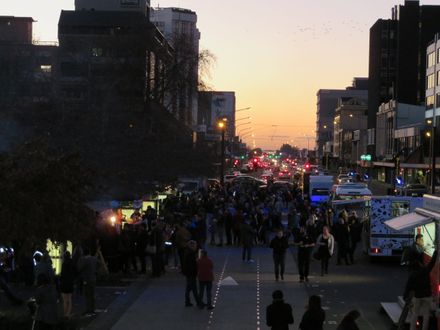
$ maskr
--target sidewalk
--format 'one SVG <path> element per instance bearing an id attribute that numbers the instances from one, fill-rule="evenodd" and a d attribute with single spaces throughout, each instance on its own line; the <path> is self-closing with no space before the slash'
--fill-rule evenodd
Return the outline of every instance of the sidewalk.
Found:
<path id="1" fill-rule="evenodd" d="M 88 317 L 82 315 L 85 309 L 85 304 L 84 297 L 75 291 L 72 298 L 73 302 L 73 317 L 68 321 L 62 319 L 63 309 L 61 298 L 58 305 L 58 313 L 61 323 L 59 329 L 82 329 L 86 327 L 102 313 L 106 313 L 108 306 L 118 297 L 125 294 L 134 278 L 128 278 L 117 282 L 98 282 L 96 289 L 96 309 L 98 312 L 96 316 Z M 27 330 L 31 328 L 32 320 L 26 302 L 33 296 L 36 289 L 35 287 L 27 287 L 20 283 L 9 283 L 10 287 L 17 296 L 25 301 L 24 304 L 17 306 L 12 305 L 6 297 L 3 291 L 0 289 L 0 329 L 11 329 L 16 330 L 23 329 Z"/>

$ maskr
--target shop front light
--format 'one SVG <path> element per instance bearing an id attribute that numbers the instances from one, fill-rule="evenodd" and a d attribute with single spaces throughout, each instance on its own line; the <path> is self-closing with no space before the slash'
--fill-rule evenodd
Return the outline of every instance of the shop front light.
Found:
<path id="1" fill-rule="evenodd" d="M 115 216 L 111 216 L 110 219 L 110 223 L 111 221 L 112 226 L 114 226 L 116 222 L 116 217 Z"/>

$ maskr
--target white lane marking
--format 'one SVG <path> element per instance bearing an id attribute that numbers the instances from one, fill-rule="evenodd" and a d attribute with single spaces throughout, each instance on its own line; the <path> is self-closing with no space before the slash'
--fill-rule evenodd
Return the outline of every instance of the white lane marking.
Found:
<path id="1" fill-rule="evenodd" d="M 256 294 L 257 298 L 256 303 L 256 325 L 257 325 L 256 329 L 259 330 L 260 330 L 260 324 L 261 326 L 260 317 L 260 261 L 258 257 L 257 262 L 257 267 L 256 282 L 257 280 L 256 287 Z"/>
<path id="2" fill-rule="evenodd" d="M 215 307 L 219 298 L 220 291 L 221 285 L 229 258 L 230 250 L 228 250 L 228 254 L 226 256 L 222 270 L 218 278 L 217 286 L 216 288 L 215 295 L 212 302 L 212 306 Z M 215 309 L 211 309 L 209 317 L 208 324 L 206 328 L 207 330 L 211 329 L 211 326 L 213 322 L 214 314 Z"/>

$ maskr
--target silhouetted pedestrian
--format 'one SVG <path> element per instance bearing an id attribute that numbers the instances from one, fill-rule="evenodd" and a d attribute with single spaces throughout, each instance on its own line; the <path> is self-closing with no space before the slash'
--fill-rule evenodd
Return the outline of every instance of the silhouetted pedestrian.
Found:
<path id="1" fill-rule="evenodd" d="M 266 312 L 266 324 L 273 330 L 289 330 L 289 324 L 293 324 L 294 320 L 292 312 L 292 308 L 290 304 L 284 302 L 283 297 L 283 291 L 277 290 L 272 293 L 273 300 L 272 304 L 267 307 Z"/>

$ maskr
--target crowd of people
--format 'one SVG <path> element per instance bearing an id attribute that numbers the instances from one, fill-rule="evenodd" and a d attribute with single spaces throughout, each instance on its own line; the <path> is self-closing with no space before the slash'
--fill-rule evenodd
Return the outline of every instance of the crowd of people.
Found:
<path id="1" fill-rule="evenodd" d="M 338 265 L 344 262 L 348 265 L 354 262 L 354 253 L 360 238 L 361 223 L 355 213 L 342 212 L 335 217 L 329 205 L 312 206 L 296 185 L 274 185 L 269 182 L 267 186 L 261 187 L 250 182 L 243 182 L 236 184 L 228 184 L 222 189 L 201 190 L 190 195 L 172 195 L 163 201 L 159 217 L 157 211 L 150 206 L 143 214 L 137 209 L 130 218 L 136 220 L 112 226 L 108 223 L 99 230 L 95 240 L 76 245 L 72 255 L 65 254 L 60 278 L 55 281 L 45 261 L 46 255 L 36 256 L 36 266 L 33 272 L 38 286 L 46 286 L 56 282 L 58 291 L 62 296 L 65 317 L 70 317 L 72 313 L 71 299 L 74 287 L 80 289 L 86 300 L 85 314 L 93 314 L 97 269 L 105 265 L 109 272 L 131 274 L 147 274 L 147 263 L 151 264 L 151 277 L 161 277 L 170 267 L 179 271 L 186 277 L 185 306 L 192 306 L 190 294 L 199 308 L 213 309 L 211 293 L 214 278 L 212 261 L 207 254 L 207 244 L 218 246 L 240 246 L 242 250 L 242 262 L 252 263 L 253 246 L 264 246 L 273 250 L 274 272 L 275 280 L 284 280 L 286 252 L 291 245 L 296 245 L 300 281 L 307 281 L 312 257 L 321 262 L 321 275 L 327 274 L 329 261 L 337 246 Z M 206 303 L 202 300 L 206 292 Z"/>

